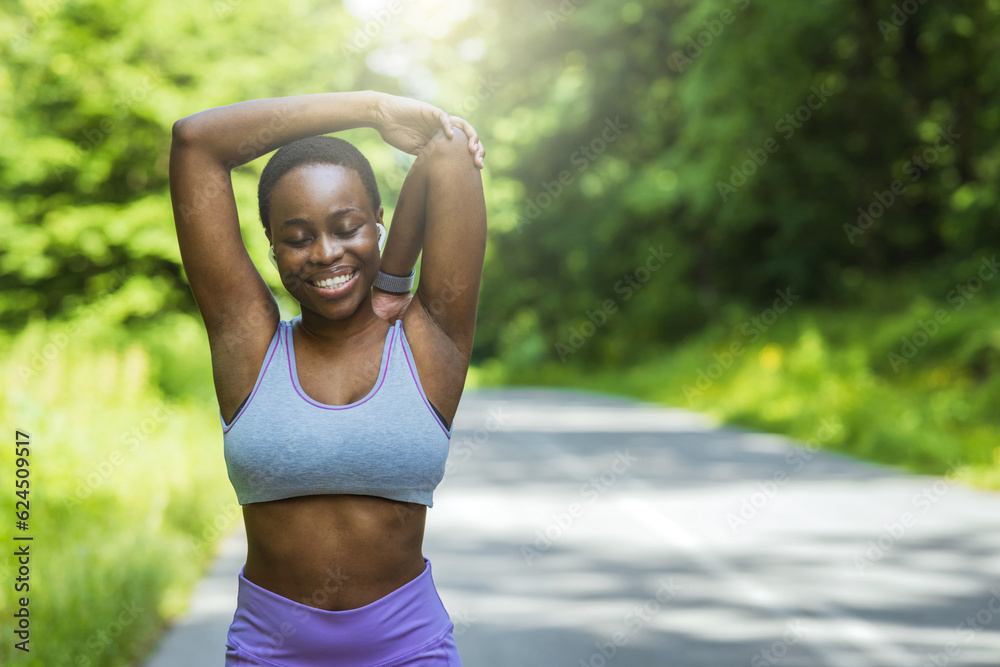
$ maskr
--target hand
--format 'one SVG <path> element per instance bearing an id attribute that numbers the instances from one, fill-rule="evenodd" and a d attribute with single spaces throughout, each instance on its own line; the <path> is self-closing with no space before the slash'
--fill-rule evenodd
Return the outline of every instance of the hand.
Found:
<path id="1" fill-rule="evenodd" d="M 381 94 L 375 108 L 374 127 L 386 142 L 401 151 L 414 155 L 441 129 L 451 137 L 452 133 L 449 116 L 443 110 L 421 101 L 389 94 Z"/>
<path id="2" fill-rule="evenodd" d="M 442 110 L 430 104 L 409 98 L 382 93 L 379 97 L 375 109 L 373 125 L 385 142 L 398 149 L 415 156 L 439 131 L 443 131 L 451 139 L 454 135 L 453 125 L 460 127 L 469 138 L 469 147 L 477 167 L 482 168 L 485 151 L 474 128 L 465 120 L 448 114 Z"/>
<path id="3" fill-rule="evenodd" d="M 450 116 L 451 126 L 458 127 L 463 130 L 469 139 L 469 150 L 473 153 L 475 165 L 481 169 L 484 168 L 485 148 L 481 143 L 478 134 L 475 130 L 468 122 L 461 118 L 454 116 Z M 450 138 L 455 134 L 452 132 L 449 136 Z"/>
<path id="4" fill-rule="evenodd" d="M 378 316 L 393 325 L 396 319 L 401 319 L 408 308 L 413 297 L 413 293 L 395 294 L 386 292 L 374 287 L 372 289 L 372 305 L 373 309 Z"/>

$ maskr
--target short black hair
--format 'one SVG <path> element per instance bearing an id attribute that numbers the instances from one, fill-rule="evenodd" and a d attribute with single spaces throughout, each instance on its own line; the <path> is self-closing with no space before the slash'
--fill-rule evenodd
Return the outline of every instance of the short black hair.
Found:
<path id="1" fill-rule="evenodd" d="M 270 231 L 269 217 L 271 202 L 271 191 L 280 178 L 296 167 L 308 164 L 328 164 L 337 165 L 353 170 L 359 175 L 371 201 L 373 213 L 376 217 L 381 201 L 375 176 L 370 163 L 354 145 L 340 138 L 324 136 L 313 136 L 291 142 L 279 148 L 269 160 L 262 172 L 258 188 L 258 198 L 260 219 L 265 231 Z"/>

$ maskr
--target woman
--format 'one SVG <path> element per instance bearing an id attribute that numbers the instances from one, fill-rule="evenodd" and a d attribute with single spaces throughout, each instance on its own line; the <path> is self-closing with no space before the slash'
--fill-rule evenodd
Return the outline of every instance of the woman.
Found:
<path id="1" fill-rule="evenodd" d="M 460 665 L 451 623 L 433 583 L 430 563 L 421 550 L 427 508 L 443 474 L 450 436 L 471 355 L 486 236 L 485 204 L 480 173 L 485 151 L 470 124 L 426 103 L 371 91 L 254 100 L 206 110 L 175 122 L 170 163 L 170 190 L 183 265 L 208 333 L 229 475 L 242 505 L 248 540 L 247 560 L 239 575 L 239 603 L 227 638 L 227 665 L 283 666 Z M 301 314 L 286 322 L 243 245 L 229 171 L 279 147 L 261 175 L 259 198 L 261 220 L 282 285 L 301 303 Z M 402 186 L 384 253 L 380 257 L 383 211 L 369 162 L 348 142 L 321 135 L 358 127 L 374 127 L 391 146 L 417 156 Z M 420 283 L 411 298 L 407 282 L 422 247 Z"/>

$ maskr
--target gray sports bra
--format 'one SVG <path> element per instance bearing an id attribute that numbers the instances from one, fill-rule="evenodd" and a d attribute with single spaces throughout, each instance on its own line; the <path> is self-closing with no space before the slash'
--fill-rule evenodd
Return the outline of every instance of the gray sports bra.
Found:
<path id="1" fill-rule="evenodd" d="M 226 466 L 240 505 L 314 494 L 341 494 L 370 495 L 433 506 L 433 491 L 443 478 L 452 432 L 425 396 L 401 321 L 397 319 L 386 335 L 378 380 L 366 397 L 342 407 L 323 404 L 306 395 L 298 381 L 291 327 L 293 320 L 279 322 L 252 392 L 228 425 L 220 411 Z"/>

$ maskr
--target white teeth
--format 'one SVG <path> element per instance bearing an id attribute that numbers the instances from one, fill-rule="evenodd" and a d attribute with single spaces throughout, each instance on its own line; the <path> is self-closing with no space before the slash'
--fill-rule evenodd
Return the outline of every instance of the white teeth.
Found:
<path id="1" fill-rule="evenodd" d="M 351 273 L 315 282 L 311 281 L 314 285 L 324 288 L 329 289 L 337 287 L 349 281 L 354 274 L 354 272 Z"/>

